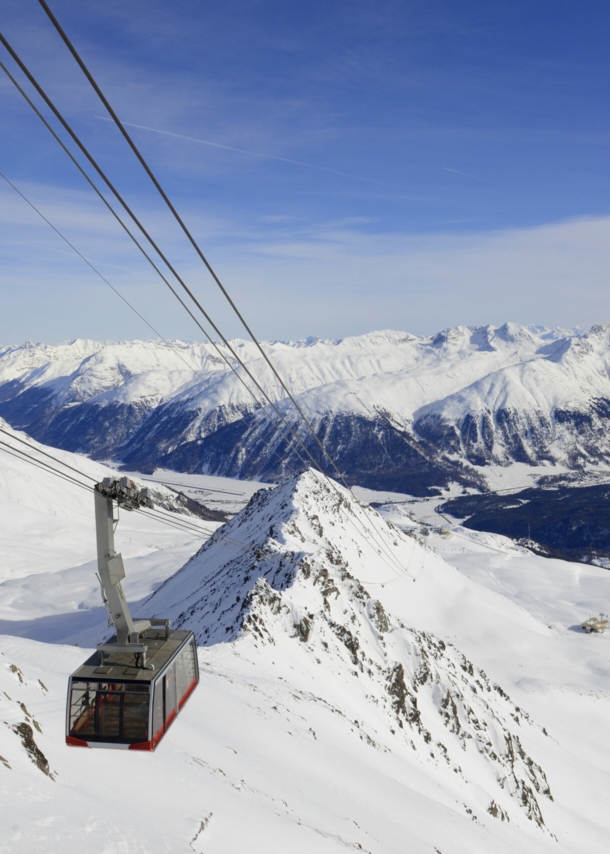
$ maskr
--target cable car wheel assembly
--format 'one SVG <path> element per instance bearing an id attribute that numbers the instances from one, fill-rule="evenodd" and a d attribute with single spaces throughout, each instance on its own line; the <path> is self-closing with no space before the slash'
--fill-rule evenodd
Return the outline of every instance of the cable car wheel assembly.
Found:
<path id="1" fill-rule="evenodd" d="M 192 631 L 170 629 L 170 620 L 154 618 L 133 620 L 121 584 L 125 574 L 122 556 L 114 549 L 114 532 L 119 520 L 114 518 L 114 505 L 129 511 L 153 506 L 148 488 L 139 489 L 128 477 L 105 479 L 94 488 L 98 569 L 102 598 L 109 614 L 109 625 L 115 625 L 116 633 L 109 641 L 97 645 L 96 652 L 75 671 L 69 679 L 66 718 L 66 743 L 71 746 L 112 748 L 153 751 L 199 682 L 199 674 L 195 636 Z"/>

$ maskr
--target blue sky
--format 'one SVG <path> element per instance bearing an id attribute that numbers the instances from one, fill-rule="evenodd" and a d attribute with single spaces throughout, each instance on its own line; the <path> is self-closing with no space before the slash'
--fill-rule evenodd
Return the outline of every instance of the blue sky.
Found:
<path id="1" fill-rule="evenodd" d="M 610 8 L 607 3 L 559 0 L 495 2 L 217 2 L 55 0 L 51 5 L 123 120 L 153 130 L 129 130 L 261 337 L 345 336 L 387 326 L 424 334 L 449 325 L 516 321 L 569 326 L 610 320 L 609 71 L 607 48 Z M 165 336 L 192 338 L 199 334 L 132 249 L 57 146 L 6 80 L 0 80 L 0 168 Z M 149 337 L 150 333 L 5 184 L 0 187 L 1 343 L 81 337 Z M 94 95 L 35 0 L 5 0 L 2 30 L 148 224 L 228 335 L 241 333 L 141 171 Z"/>

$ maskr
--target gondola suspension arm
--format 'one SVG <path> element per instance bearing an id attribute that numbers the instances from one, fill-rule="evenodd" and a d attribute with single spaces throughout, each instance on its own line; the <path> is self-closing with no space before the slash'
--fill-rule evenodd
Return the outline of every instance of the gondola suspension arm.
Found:
<path id="1" fill-rule="evenodd" d="M 102 664 L 105 656 L 115 653 L 131 654 L 138 656 L 142 667 L 146 667 L 146 645 L 140 642 L 140 635 L 152 626 L 165 626 L 167 634 L 170 621 L 157 619 L 133 620 L 121 583 L 125 575 L 122 555 L 115 551 L 114 534 L 115 530 L 114 503 L 129 511 L 144 508 L 152 508 L 153 504 L 148 487 L 140 489 L 127 476 L 120 479 L 108 477 L 94 487 L 98 574 L 102 590 L 102 597 L 109 614 L 110 622 L 116 627 L 116 642 L 98 644 L 97 648 Z"/>

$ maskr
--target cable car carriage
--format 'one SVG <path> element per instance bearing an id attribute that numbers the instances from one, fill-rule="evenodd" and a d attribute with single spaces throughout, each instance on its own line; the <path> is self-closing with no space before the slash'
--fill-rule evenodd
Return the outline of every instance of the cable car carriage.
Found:
<path id="1" fill-rule="evenodd" d="M 69 680 L 66 719 L 66 743 L 71 746 L 116 748 L 153 751 L 199 682 L 196 640 L 192 631 L 169 629 L 169 620 L 157 619 L 133 620 L 120 585 L 125 575 L 122 557 L 114 552 L 114 502 L 128 510 L 152 506 L 148 489 L 139 489 L 127 478 L 106 478 L 94 488 L 99 577 L 103 599 L 109 613 L 109 620 L 116 628 L 116 635 L 107 643 L 98 644 L 96 652 L 73 673 Z"/>

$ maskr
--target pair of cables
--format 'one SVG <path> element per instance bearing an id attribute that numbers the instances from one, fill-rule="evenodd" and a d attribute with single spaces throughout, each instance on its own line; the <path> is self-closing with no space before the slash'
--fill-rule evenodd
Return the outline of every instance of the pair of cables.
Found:
<path id="1" fill-rule="evenodd" d="M 35 448 L 27 441 L 0 427 L 0 432 L 12 440 L 20 443 L 36 453 L 55 462 L 55 466 L 10 443 L 0 439 L 0 447 L 5 453 L 22 460 L 65 481 L 90 493 L 93 493 L 93 485 L 87 484 L 73 476 L 77 474 L 80 478 L 96 483 L 96 478 L 82 471 L 39 448 Z M 174 514 L 155 508 L 149 511 L 138 507 L 137 512 L 165 525 L 184 532 L 199 536 L 213 536 L 217 531 L 206 529 L 186 518 L 176 518 Z M 256 551 L 255 547 L 236 538 L 224 535 L 217 537 L 243 549 Z M 55 467 L 60 466 L 69 471 Z"/>
<path id="2" fill-rule="evenodd" d="M 221 340 L 230 354 L 269 405 L 281 423 L 317 469 L 323 473 L 321 468 L 286 418 L 199 301 L 156 242 L 125 200 L 23 61 L 1 32 L 0 41 L 59 122 L 86 158 L 153 250 Z M 103 195 L 90 178 L 4 65 L 0 63 L 2 69 L 57 141 L 123 229 L 192 319 L 202 333 L 253 399 L 256 406 L 263 410 L 277 430 L 278 426 L 250 386 L 240 374 L 236 366 L 203 326 L 197 317 Z M 131 139 L 87 69 L 87 76 L 125 135 Z M 301 414 L 300 408 L 272 365 L 273 371 L 287 395 Z M 272 364 L 257 339 L 253 339 L 267 363 Z M 146 169 L 156 187 L 161 187 L 146 163 Z M 318 444 L 323 447 L 309 422 L 305 419 L 309 429 Z M 177 217 L 175 209 L 161 188 L 161 194 Z M 295 447 L 295 452 L 302 464 L 309 466 Z M 57 23 L 45 2 L 43 6 L 56 24 Z M 57 24 L 63 38 L 68 39 L 62 28 Z M 345 481 L 333 462 L 334 467 L 346 487 Z M 68 40 L 71 51 L 77 56 L 76 51 Z M 145 162 L 138 150 L 138 159 Z M 86 69 L 79 56 L 78 63 Z M 196 244 L 189 231 L 191 243 Z M 183 221 L 179 218 L 180 224 L 185 227 Z M 220 281 L 214 273 L 215 281 Z M 205 258 L 199 249 L 200 257 Z M 131 146 L 136 150 L 131 140 Z"/>
<path id="3" fill-rule="evenodd" d="M 332 458 L 329 454 L 296 400 L 271 361 L 230 295 L 160 184 L 144 158 L 82 59 L 45 0 L 39 0 L 40 4 L 111 117 L 124 138 L 162 198 L 195 251 L 260 353 L 262 357 L 286 394 L 322 452 L 346 488 L 348 488 L 342 475 Z M 187 290 L 190 296 L 203 313 L 203 311 L 191 293 Z"/>
<path id="4" fill-rule="evenodd" d="M 9 455 L 27 463 L 91 494 L 94 487 L 74 477 L 74 473 L 82 478 L 96 483 L 96 478 L 67 463 L 39 448 L 32 447 L 31 443 L 0 427 L 0 431 L 13 441 L 19 442 L 30 450 L 51 460 L 68 471 L 64 471 L 20 448 L 0 439 L 0 449 Z M 207 530 L 185 518 L 177 518 L 172 514 L 157 508 L 152 509 L 136 508 L 135 512 L 175 530 L 200 537 L 204 536 L 228 543 L 244 551 L 251 551 L 258 559 L 261 549 L 239 539 L 214 531 Z M 364 584 L 384 587 L 404 579 L 402 574 L 395 574 L 392 579 L 382 581 L 362 580 Z M 407 574 L 414 582 L 416 578 L 410 574 L 407 567 Z M 409 564 L 414 556 L 412 548 Z"/>
<path id="5" fill-rule="evenodd" d="M 91 186 L 102 201 L 188 313 L 228 366 L 234 373 L 269 419 L 275 431 L 280 430 L 283 438 L 287 440 L 286 429 L 291 437 L 288 446 L 296 443 L 319 472 L 334 486 L 333 480 L 328 477 L 302 440 L 217 326 L 117 190 L 24 63 L 1 33 L 0 41 L 74 142 L 90 163 L 155 252 L 220 338 L 229 352 L 267 402 L 282 424 L 281 429 L 266 407 L 261 403 L 252 389 L 240 375 L 237 368 L 211 337 L 185 302 L 89 177 L 4 65 L 0 64 L 2 68 Z M 349 488 L 344 478 L 307 418 L 242 315 L 128 133 L 63 29 L 44 0 L 38 0 L 113 120 L 186 236 L 234 311 L 315 442 L 345 487 Z M 380 547 L 379 554 L 385 553 L 400 571 L 402 567 L 388 548 L 368 526 L 363 526 L 366 532 Z M 161 339 L 159 333 L 119 294 L 122 298 Z M 305 468 L 309 465 L 295 446 L 294 451 Z M 76 249 L 85 262 L 92 266 Z"/>
<path id="6" fill-rule="evenodd" d="M 0 61 L 0 67 L 14 86 L 44 125 L 130 239 L 188 314 L 220 357 L 253 399 L 255 407 L 262 410 L 276 430 L 281 429 L 241 375 L 235 365 L 220 346 L 211 336 L 135 236 L 89 176 L 4 64 Z M 0 40 L 39 94 L 93 166 L 147 240 L 190 295 L 189 289 L 116 189 L 26 66 L 1 33 Z M 74 246 L 41 212 L 36 206 L 3 175 L 4 178 L 35 211 L 81 258 L 143 321 L 157 336 L 175 350 L 146 319 Z M 209 319 L 214 329 L 220 336 L 236 362 L 260 390 L 295 438 L 295 434 L 274 404 L 258 383 L 239 355 L 204 311 L 205 317 Z M 294 449 L 304 467 L 308 465 L 298 451 Z M 193 370 L 205 379 L 199 370 L 185 363 Z M 222 402 L 230 408 L 227 401 Z"/>

